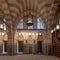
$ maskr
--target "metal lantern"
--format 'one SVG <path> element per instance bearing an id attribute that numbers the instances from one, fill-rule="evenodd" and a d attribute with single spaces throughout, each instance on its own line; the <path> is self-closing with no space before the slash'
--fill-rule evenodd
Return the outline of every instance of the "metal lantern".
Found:
<path id="1" fill-rule="evenodd" d="M 27 26 L 32 26 L 33 24 L 33 17 L 30 13 L 27 17 Z"/>

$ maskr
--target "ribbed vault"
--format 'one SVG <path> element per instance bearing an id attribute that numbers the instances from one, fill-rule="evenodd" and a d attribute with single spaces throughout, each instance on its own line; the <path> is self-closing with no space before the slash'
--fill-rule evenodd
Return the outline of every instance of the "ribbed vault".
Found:
<path id="1" fill-rule="evenodd" d="M 49 28 L 54 24 L 51 22 L 54 22 L 54 16 L 58 7 L 60 7 L 59 3 L 60 5 L 60 0 L 0 0 L 0 18 L 3 19 L 4 18 L 8 21 L 6 22 L 10 21 L 14 23 L 14 25 L 18 24 L 18 23 L 22 17 L 23 18 L 24 18 L 25 21 L 25 17 L 29 14 L 30 11 L 32 15 L 36 17 L 41 17 L 45 19 L 43 19 L 45 24 L 46 23 L 47 23 L 46 26 L 48 25 L 48 29 Z M 7 24 L 8 26 L 8 23 Z M 51 23 L 52 23 L 52 24 L 51 25 Z"/>

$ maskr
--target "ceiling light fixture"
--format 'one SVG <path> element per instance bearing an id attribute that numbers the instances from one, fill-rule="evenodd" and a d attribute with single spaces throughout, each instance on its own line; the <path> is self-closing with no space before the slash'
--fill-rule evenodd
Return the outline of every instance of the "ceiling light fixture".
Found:
<path id="1" fill-rule="evenodd" d="M 31 34 L 34 35 L 34 33 Z"/>
<path id="2" fill-rule="evenodd" d="M 38 33 L 35 34 L 38 35 Z"/>
<path id="3" fill-rule="evenodd" d="M 31 35 L 31 33 L 28 34 Z"/>
<path id="4" fill-rule="evenodd" d="M 4 32 L 2 32 L 2 37 L 4 34 Z"/>
<path id="5" fill-rule="evenodd" d="M 19 34 L 20 35 L 21 35 L 20 31 Z"/>
<path id="6" fill-rule="evenodd" d="M 33 24 L 33 16 L 30 12 L 28 16 L 27 17 L 28 22 L 27 20 L 27 26 L 32 26 Z"/>
<path id="7" fill-rule="evenodd" d="M 51 33 L 53 33 L 53 30 L 51 30 Z"/>
<path id="8" fill-rule="evenodd" d="M 59 29 L 60 28 L 59 25 L 56 25 L 56 29 Z"/>
<path id="9" fill-rule="evenodd" d="M 39 35 L 42 35 L 40 32 Z"/>

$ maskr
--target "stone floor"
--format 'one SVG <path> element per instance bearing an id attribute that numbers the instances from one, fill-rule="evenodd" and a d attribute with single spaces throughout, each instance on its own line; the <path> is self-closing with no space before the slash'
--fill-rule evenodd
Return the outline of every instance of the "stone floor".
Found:
<path id="1" fill-rule="evenodd" d="M 52 56 L 39 55 L 17 55 L 15 56 L 0 56 L 0 60 L 60 60 L 60 58 Z"/>

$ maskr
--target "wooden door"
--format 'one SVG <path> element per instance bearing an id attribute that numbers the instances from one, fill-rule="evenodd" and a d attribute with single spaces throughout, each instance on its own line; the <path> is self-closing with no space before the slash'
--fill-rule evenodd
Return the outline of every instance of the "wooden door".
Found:
<path id="1" fill-rule="evenodd" d="M 8 41 L 3 41 L 4 45 L 4 52 L 7 52 L 7 45 Z"/>
<path id="2" fill-rule="evenodd" d="M 23 52 L 23 41 L 18 41 L 18 46 L 19 52 Z"/>
<path id="3" fill-rule="evenodd" d="M 37 44 L 38 49 L 37 47 L 38 50 L 38 53 L 42 53 L 42 41 L 38 41 Z"/>

